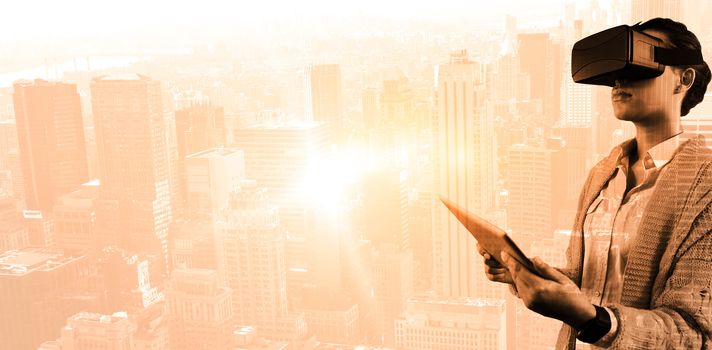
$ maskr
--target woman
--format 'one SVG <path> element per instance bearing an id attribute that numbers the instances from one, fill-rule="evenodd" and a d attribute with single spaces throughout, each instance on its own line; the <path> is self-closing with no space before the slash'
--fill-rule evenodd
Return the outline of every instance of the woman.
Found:
<path id="1" fill-rule="evenodd" d="M 567 254 L 568 267 L 556 270 L 536 257 L 533 261 L 542 278 L 530 272 L 505 254 L 501 257 L 506 266 L 501 266 L 484 251 L 479 249 L 486 261 L 485 272 L 490 280 L 510 284 L 512 289 L 528 308 L 542 315 L 564 321 L 556 349 L 571 349 L 592 346 L 620 349 L 708 349 L 712 344 L 712 151 L 706 148 L 702 136 L 680 143 L 681 117 L 702 100 L 710 78 L 710 68 L 704 63 L 692 66 L 666 66 L 662 75 L 649 79 L 633 81 L 617 81 L 612 90 L 612 104 L 616 118 L 632 122 L 636 129 L 636 137 L 618 146 L 591 170 L 579 199 L 578 209 Z M 632 28 L 661 39 L 669 47 L 700 49 L 700 42 L 683 24 L 667 19 L 656 18 Z"/>

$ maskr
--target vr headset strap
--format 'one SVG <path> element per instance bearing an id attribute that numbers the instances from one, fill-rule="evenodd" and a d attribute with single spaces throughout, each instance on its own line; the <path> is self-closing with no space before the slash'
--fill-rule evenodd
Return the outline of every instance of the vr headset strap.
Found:
<path id="1" fill-rule="evenodd" d="M 703 63 L 704 61 L 700 50 L 676 48 L 672 48 L 654 47 L 655 58 L 655 62 L 665 65 L 673 66 L 682 65 L 694 65 Z"/>

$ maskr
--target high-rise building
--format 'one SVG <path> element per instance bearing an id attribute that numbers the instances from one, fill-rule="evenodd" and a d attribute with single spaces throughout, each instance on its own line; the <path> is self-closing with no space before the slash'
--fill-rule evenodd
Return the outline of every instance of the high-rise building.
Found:
<path id="1" fill-rule="evenodd" d="M 227 128 L 226 130 L 223 108 L 213 106 L 208 103 L 200 103 L 175 111 L 175 129 L 177 152 L 177 161 L 178 175 L 180 186 L 180 198 L 185 201 L 185 206 L 189 206 L 191 202 L 187 197 L 186 171 L 185 158 L 190 155 L 212 149 L 226 146 Z M 186 211 L 190 211 L 190 208 L 185 208 Z"/>
<path id="2" fill-rule="evenodd" d="M 485 100 L 484 67 L 478 63 L 469 60 L 465 49 L 451 54 L 450 62 L 437 67 L 437 116 L 434 126 L 435 181 L 434 192 L 451 200 L 471 211 L 487 216 L 488 211 L 493 210 L 496 188 L 496 143 L 494 139 L 494 125 L 491 114 L 487 112 Z M 433 255 L 435 287 L 442 295 L 452 297 L 475 296 L 477 286 L 488 282 L 481 273 L 482 261 L 472 254 L 476 249 L 474 240 L 464 227 L 437 199 L 434 203 Z M 483 276 L 479 280 L 472 276 Z"/>
<path id="3" fill-rule="evenodd" d="M 86 257 L 67 255 L 44 248 L 27 248 L 17 251 L 8 251 L 0 254 L 0 292 L 3 296 L 0 300 L 0 310 L 3 310 L 0 319 L 0 337 L 3 347 L 9 349 L 35 349 L 44 341 L 58 338 L 62 326 L 68 317 L 81 310 L 84 306 L 80 297 L 87 289 L 90 276 L 90 267 Z"/>
<path id="4" fill-rule="evenodd" d="M 407 303 L 406 311 L 395 321 L 395 328 L 396 348 L 406 350 L 467 349 L 500 350 L 507 349 L 505 306 L 504 300 L 494 299 L 471 299 L 467 298 L 451 299 L 443 299 L 428 297 L 410 298 Z"/>
<path id="5" fill-rule="evenodd" d="M 568 125 L 591 126 L 593 116 L 594 117 L 592 104 L 593 96 L 592 87 L 589 85 L 579 84 L 570 79 L 566 79 L 565 86 L 565 104 L 564 113 L 561 120 Z"/>
<path id="6" fill-rule="evenodd" d="M 233 312 L 231 302 L 231 292 L 229 288 L 221 287 L 220 280 L 217 271 L 204 269 L 176 269 L 171 272 L 170 286 L 166 292 L 166 299 L 168 306 L 168 311 L 171 345 L 171 349 L 184 349 L 189 350 L 200 349 L 233 350 Z"/>
<path id="7" fill-rule="evenodd" d="M 413 253 L 414 265 L 414 291 L 423 291 L 432 290 L 432 270 L 433 266 L 432 257 L 432 237 L 433 227 L 432 222 L 433 214 L 431 210 L 432 194 L 426 191 L 414 190 L 409 193 L 408 205 L 409 237 Z"/>
<path id="8" fill-rule="evenodd" d="M 307 81 L 308 81 L 306 106 L 307 110 L 307 117 L 309 121 L 327 122 L 331 130 L 337 130 L 342 127 L 343 119 L 343 90 L 341 70 L 339 64 L 316 64 L 307 68 Z"/>
<path id="9" fill-rule="evenodd" d="M 405 171 L 394 168 L 370 172 L 365 175 L 363 187 L 363 215 L 362 219 L 364 230 L 363 236 L 377 246 L 390 245 L 400 250 L 410 249 L 410 243 L 408 219 L 408 195 L 405 180 Z"/>
<path id="10" fill-rule="evenodd" d="M 245 180 L 236 191 L 232 192 L 227 207 L 219 214 L 216 224 L 219 234 L 224 242 L 226 264 L 227 282 L 232 291 L 232 306 L 237 324 L 255 326 L 260 330 L 260 334 L 268 338 L 289 341 L 306 336 L 307 328 L 303 314 L 292 314 L 288 312 L 286 281 L 287 266 L 285 255 L 285 231 L 280 224 L 278 207 L 270 202 L 264 188 L 258 187 L 255 181 Z"/>
<path id="11" fill-rule="evenodd" d="M 25 190 L 26 208 L 50 212 L 57 196 L 73 191 L 88 180 L 88 170 L 81 108 L 76 85 L 38 80 L 33 82 L 21 80 L 14 83 L 14 106 Z"/>
<path id="12" fill-rule="evenodd" d="M 214 148 L 188 155 L 184 160 L 184 174 L 185 184 L 186 212 L 182 219 L 175 220 L 171 225 L 172 248 L 171 252 L 173 266 L 182 266 L 188 268 L 203 268 L 217 270 L 222 279 L 224 275 L 224 265 L 222 237 L 216 233 L 213 217 L 226 207 L 230 192 L 236 189 L 245 176 L 244 152 L 233 148 Z"/>
<path id="13" fill-rule="evenodd" d="M 391 246 L 374 250 L 373 263 L 372 280 L 375 305 L 375 326 L 380 337 L 381 344 L 391 347 L 395 346 L 395 337 L 394 322 L 405 308 L 406 301 L 413 293 L 413 257 L 411 251 L 398 251 Z"/>
<path id="14" fill-rule="evenodd" d="M 192 154 L 207 150 L 213 148 L 221 147 L 226 145 L 226 132 L 224 112 L 222 107 L 217 107 L 207 103 L 200 103 L 175 111 L 176 132 L 178 147 L 178 154 L 180 159 Z"/>
<path id="15" fill-rule="evenodd" d="M 61 337 L 59 341 L 62 350 L 80 350 L 101 349 L 124 350 L 135 350 L 134 337 L 137 328 L 135 322 L 128 318 L 126 313 L 119 312 L 112 315 L 105 315 L 93 313 L 81 312 L 68 318 L 67 323 L 61 330 Z"/>
<path id="16" fill-rule="evenodd" d="M 529 82 L 520 80 L 521 74 L 519 64 L 519 57 L 516 56 L 516 52 L 509 51 L 498 59 L 496 66 L 495 78 L 492 82 L 493 86 L 494 97 L 499 100 L 510 100 L 514 99 L 523 100 L 530 98 L 526 95 L 520 95 L 520 92 L 528 92 L 530 87 L 526 85 L 526 89 L 520 90 L 520 85 Z M 514 48 L 509 49 L 513 50 Z"/>
<path id="17" fill-rule="evenodd" d="M 537 238 L 551 233 L 552 204 L 551 200 L 552 184 L 552 151 L 544 147 L 532 146 L 521 144 L 510 146 L 508 161 L 508 171 L 507 185 L 509 192 L 509 198 L 507 216 L 509 227 L 517 234 L 533 235 Z"/>
<path id="18" fill-rule="evenodd" d="M 382 125 L 404 128 L 415 123 L 414 116 L 414 102 L 413 93 L 408 80 L 400 70 L 396 70 L 387 79 L 383 81 L 379 100 L 381 115 L 380 121 Z"/>
<path id="19" fill-rule="evenodd" d="M 161 102 L 160 83 L 145 76 L 129 74 L 102 76 L 93 79 L 91 83 L 93 111 L 101 173 L 100 199 L 97 204 L 97 224 L 102 236 L 110 243 L 119 244 L 126 248 L 158 255 L 168 264 L 168 253 L 167 230 L 172 217 L 171 204 L 171 167 L 164 115 Z"/>
<path id="20" fill-rule="evenodd" d="M 328 130 L 325 123 L 279 123 L 277 124 L 262 124 L 235 130 L 234 135 L 235 146 L 244 151 L 246 177 L 257 181 L 268 190 L 272 201 L 280 208 L 280 218 L 282 223 L 292 234 L 303 235 L 306 230 L 306 226 L 304 202 L 304 187 L 305 181 L 309 175 L 310 167 L 327 153 L 329 142 Z"/>
<path id="21" fill-rule="evenodd" d="M 593 103 L 593 93 L 594 89 L 591 85 L 575 83 L 571 77 L 571 55 L 565 55 L 563 64 L 564 70 L 563 78 L 564 82 L 563 87 L 564 97 L 561 110 L 564 112 L 561 118 L 562 123 L 566 125 L 574 125 L 582 127 L 590 127 L 594 116 Z M 583 37 L 583 20 L 575 20 L 573 27 L 573 38 L 577 40 Z"/>
<path id="22" fill-rule="evenodd" d="M 229 193 L 238 186 L 239 182 L 245 178 L 245 156 L 243 151 L 232 148 L 214 148 L 188 155 L 185 160 L 186 190 L 186 207 L 188 216 L 217 213 L 226 206 Z"/>
<path id="23" fill-rule="evenodd" d="M 517 52 L 520 59 L 519 67 L 521 72 L 528 75 L 530 84 L 530 95 L 532 99 L 538 99 L 542 101 L 545 117 L 545 121 L 550 125 L 560 118 L 560 96 L 562 56 L 560 46 L 550 38 L 548 33 L 520 33 L 518 36 L 519 46 Z"/>
<path id="24" fill-rule="evenodd" d="M 398 68 L 388 72 L 387 77 L 383 81 L 379 98 L 380 116 L 377 123 L 378 129 L 370 133 L 371 148 L 375 151 L 384 155 L 384 161 L 399 166 L 409 166 L 408 162 L 414 161 L 420 145 L 417 141 L 417 136 L 419 129 L 419 121 L 416 115 L 414 94 L 411 84 L 405 75 Z"/>

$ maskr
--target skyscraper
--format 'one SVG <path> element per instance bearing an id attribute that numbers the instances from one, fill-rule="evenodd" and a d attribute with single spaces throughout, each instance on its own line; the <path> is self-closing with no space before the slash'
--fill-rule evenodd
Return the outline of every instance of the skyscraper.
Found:
<path id="1" fill-rule="evenodd" d="M 237 187 L 240 181 L 245 178 L 245 167 L 244 152 L 238 149 L 230 148 L 214 148 L 188 155 L 185 160 L 186 190 L 187 207 L 189 215 L 208 214 L 217 213 L 227 205 L 229 193 Z"/>
<path id="2" fill-rule="evenodd" d="M 496 177 L 496 147 L 492 115 L 485 110 L 484 67 L 468 59 L 466 50 L 451 53 L 450 62 L 437 67 L 437 120 L 435 124 L 435 193 L 446 197 L 473 212 L 485 215 L 494 207 Z M 488 280 L 472 278 L 481 275 L 481 259 L 473 255 L 475 243 L 470 234 L 444 206 L 436 200 L 434 213 L 433 248 L 435 287 L 442 295 L 455 297 L 475 296 L 478 284 L 484 284 Z"/>
<path id="3" fill-rule="evenodd" d="M 117 243 L 129 249 L 160 255 L 167 264 L 167 232 L 171 217 L 170 164 L 166 135 L 166 127 L 161 101 L 160 83 L 145 76 L 130 74 L 97 77 L 91 81 L 92 102 L 100 167 L 100 192 L 97 211 L 98 228 L 109 243 Z"/>
<path id="4" fill-rule="evenodd" d="M 187 198 L 186 169 L 186 157 L 192 154 L 201 152 L 209 149 L 223 147 L 226 145 L 226 139 L 227 133 L 225 125 L 225 119 L 222 107 L 215 107 L 207 103 L 203 104 L 195 104 L 175 112 L 175 131 L 177 150 L 177 167 L 180 186 L 180 198 L 185 201 L 185 210 L 190 211 L 191 201 Z"/>
<path id="5" fill-rule="evenodd" d="M 14 83 L 14 105 L 18 138 L 25 189 L 26 208 L 34 210 L 50 211 L 57 197 L 72 191 L 88 180 L 88 171 L 81 108 L 76 85 L 38 80 L 33 82 L 22 80 Z"/>
<path id="6" fill-rule="evenodd" d="M 407 300 L 413 293 L 413 257 L 411 251 L 400 251 L 391 246 L 373 250 L 373 265 L 372 280 L 375 305 L 375 324 L 376 330 L 385 345 L 391 347 L 395 346 L 395 337 L 394 322 L 404 309 Z"/>
<path id="7" fill-rule="evenodd" d="M 307 328 L 303 314 L 289 314 L 287 302 L 286 277 L 287 268 L 285 254 L 285 232 L 279 222 L 278 207 L 268 201 L 265 189 L 257 186 L 256 182 L 245 180 L 239 189 L 231 194 L 228 206 L 222 211 L 217 220 L 218 233 L 224 241 L 227 278 L 228 284 L 232 290 L 232 299 L 233 313 L 238 324 L 256 326 L 264 337 L 280 340 L 293 340 L 306 336 Z"/>
<path id="8" fill-rule="evenodd" d="M 223 108 L 210 105 L 208 102 L 204 104 L 195 104 L 179 110 L 175 112 L 176 131 L 178 147 L 178 154 L 181 159 L 188 155 L 206 150 L 212 148 L 225 146 L 226 140 L 226 131 L 224 113 Z"/>
<path id="9" fill-rule="evenodd" d="M 339 64 L 318 64 L 316 65 L 311 65 L 307 70 L 308 87 L 306 104 L 308 120 L 326 122 L 329 124 L 330 129 L 337 130 L 342 127 L 343 119 L 343 91 L 341 70 Z"/>
<path id="10" fill-rule="evenodd" d="M 417 141 L 418 125 L 415 109 L 415 102 L 411 85 L 405 75 L 398 69 L 393 69 L 387 73 L 386 77 L 383 81 L 379 98 L 380 118 L 377 123 L 379 130 L 370 132 L 371 146 L 379 152 L 385 152 L 385 161 L 401 166 L 409 166 L 408 162 L 415 162 L 416 154 L 420 145 Z"/>
<path id="11" fill-rule="evenodd" d="M 590 127 L 594 116 L 593 105 L 593 89 L 591 85 L 575 83 L 571 77 L 571 55 L 566 55 L 564 61 L 564 85 L 563 89 L 565 96 L 562 102 L 563 106 L 562 109 L 564 113 L 560 118 L 564 125 Z M 573 30 L 573 39 L 577 40 L 583 37 L 583 20 L 575 20 Z"/>
<path id="12" fill-rule="evenodd" d="M 303 200 L 303 187 L 311 165 L 327 153 L 329 142 L 328 129 L 325 123 L 307 122 L 309 123 L 290 123 L 262 124 L 235 130 L 234 135 L 235 146 L 244 151 L 246 177 L 257 181 L 269 191 L 270 198 L 280 209 L 280 218 L 283 224 L 291 233 L 300 235 L 305 233 L 305 214 Z"/>
<path id="13" fill-rule="evenodd" d="M 507 183 L 509 191 L 508 213 L 507 217 L 510 228 L 517 234 L 525 234 L 540 237 L 551 233 L 552 204 L 551 200 L 552 182 L 552 151 L 543 147 L 537 147 L 521 144 L 517 144 L 510 147 L 508 160 L 509 168 Z"/>
<path id="14" fill-rule="evenodd" d="M 519 47 L 517 52 L 520 59 L 520 68 L 521 72 L 526 73 L 530 78 L 530 90 L 531 98 L 542 100 L 546 123 L 552 124 L 560 117 L 560 91 L 562 56 L 559 46 L 551 40 L 548 33 L 523 33 L 518 35 Z"/>
<path id="15" fill-rule="evenodd" d="M 410 243 L 408 217 L 408 202 L 407 191 L 404 176 L 406 172 L 395 167 L 372 172 L 365 175 L 363 197 L 363 219 L 364 231 L 363 236 L 377 246 L 389 245 L 400 251 L 410 248 Z"/>

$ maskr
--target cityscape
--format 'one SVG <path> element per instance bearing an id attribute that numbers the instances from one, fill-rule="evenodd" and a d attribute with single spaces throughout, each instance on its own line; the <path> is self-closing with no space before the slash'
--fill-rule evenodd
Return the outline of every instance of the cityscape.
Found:
<path id="1" fill-rule="evenodd" d="M 712 24 L 699 14 L 712 12 L 712 0 L 548 0 L 542 4 L 514 1 L 509 5 L 399 3 L 362 5 L 307 2 L 301 6 L 268 2 L 255 9 L 209 1 L 204 4 L 145 5 L 157 13 L 127 17 L 142 5 L 135 0 L 113 14 L 73 0 L 32 22 L 28 6 L 18 4 L 14 28 L 40 26 L 0 40 L 4 51 L 0 58 L 0 349 L 93 350 L 335 350 L 554 349 L 561 323 L 530 311 L 505 285 L 488 281 L 476 241 L 438 199 L 443 196 L 505 229 L 528 256 L 538 256 L 552 266 L 563 267 L 580 192 L 589 170 L 615 146 L 635 136 L 635 127 L 613 117 L 610 87 L 575 84 L 571 78 L 571 48 L 578 39 L 614 26 L 665 16 L 682 22 L 701 40 L 704 57 L 712 57 Z M 704 101 L 682 119 L 685 140 L 702 133 L 712 149 L 712 91 L 708 90 Z M 202 27 L 183 20 L 192 16 L 203 17 Z M 77 21 L 87 15 L 87 28 Z M 125 18 L 127 28 L 115 27 Z"/>

